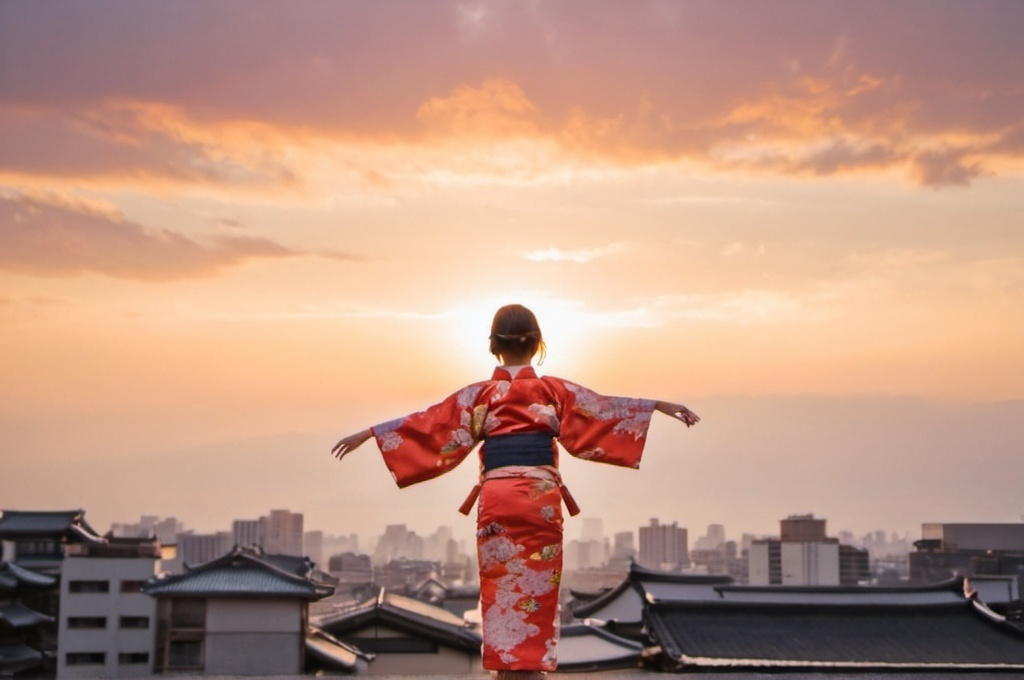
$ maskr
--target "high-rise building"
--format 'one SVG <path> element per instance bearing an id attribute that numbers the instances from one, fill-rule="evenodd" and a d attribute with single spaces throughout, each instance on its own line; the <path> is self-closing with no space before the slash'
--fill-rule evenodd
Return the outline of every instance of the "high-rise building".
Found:
<path id="1" fill-rule="evenodd" d="M 303 543 L 303 548 L 304 556 L 308 557 L 315 565 L 322 565 L 324 561 L 324 552 L 323 548 L 324 542 L 324 535 L 322 531 L 317 530 L 304 532 Z"/>
<path id="2" fill-rule="evenodd" d="M 675 521 L 669 525 L 661 525 L 658 519 L 652 518 L 649 525 L 639 529 L 639 563 L 648 568 L 664 570 L 681 570 L 689 567 L 688 543 L 687 528 L 679 527 Z"/>
<path id="3" fill-rule="evenodd" d="M 373 553 L 373 559 L 374 565 L 379 566 L 401 558 L 412 560 L 423 560 L 424 548 L 424 540 L 414 532 L 408 530 L 405 524 L 386 525 L 385 532 L 379 539 Z"/>
<path id="4" fill-rule="evenodd" d="M 637 553 L 634 541 L 634 536 L 632 531 L 614 533 L 612 551 L 608 563 L 609 567 L 615 569 L 627 569 L 631 561 L 636 558 Z"/>
<path id="5" fill-rule="evenodd" d="M 982 575 L 1012 575 L 1024 574 L 1024 523 L 924 523 L 922 527 L 922 539 L 913 543 L 916 551 L 909 554 L 910 580 L 916 583 L 926 583 L 944 580 L 957 573 L 969 576 Z"/>
<path id="6" fill-rule="evenodd" d="M 304 518 L 302 513 L 294 513 L 287 510 L 271 510 L 268 516 L 264 518 L 264 551 L 268 554 L 276 554 L 296 556 L 303 556 L 303 522 Z"/>
<path id="7" fill-rule="evenodd" d="M 232 546 L 232 534 L 228 532 L 219 532 L 212 534 L 196 534 L 190 531 L 178 535 L 176 540 L 177 546 L 177 557 L 175 567 L 194 566 L 211 561 L 229 552 Z"/>
<path id="8" fill-rule="evenodd" d="M 233 546 L 249 547 L 263 546 L 265 541 L 265 523 L 263 519 L 257 519 L 253 520 L 233 520 L 232 525 Z"/>
<path id="9" fill-rule="evenodd" d="M 828 537 L 826 533 L 826 520 L 807 515 L 795 515 L 780 521 L 780 537 L 753 540 L 748 551 L 748 577 L 750 585 L 854 585 L 870 577 L 867 551 L 840 544 L 838 539 Z"/>

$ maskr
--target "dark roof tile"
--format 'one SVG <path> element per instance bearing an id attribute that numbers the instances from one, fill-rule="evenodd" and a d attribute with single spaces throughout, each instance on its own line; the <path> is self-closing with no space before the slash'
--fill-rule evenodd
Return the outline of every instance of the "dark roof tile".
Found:
<path id="1" fill-rule="evenodd" d="M 679 666 L 793 667 L 904 668 L 947 668 L 1024 667 L 1024 632 L 999 618 L 977 603 L 965 600 L 961 603 L 912 606 L 845 606 L 765 604 L 725 602 L 678 602 L 654 603 L 646 609 L 652 635 L 665 652 Z"/>

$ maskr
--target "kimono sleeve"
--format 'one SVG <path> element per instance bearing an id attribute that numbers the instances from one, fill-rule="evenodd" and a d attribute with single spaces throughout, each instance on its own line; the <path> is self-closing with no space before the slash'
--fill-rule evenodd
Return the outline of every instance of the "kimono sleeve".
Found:
<path id="1" fill-rule="evenodd" d="M 476 400 L 484 384 L 475 384 L 465 388 L 423 411 L 377 425 L 371 428 L 385 463 L 400 488 L 436 477 L 460 464 L 480 439 L 480 423 L 483 413 L 474 418 L 474 413 L 481 411 L 486 412 L 486 407 L 476 407 Z"/>
<path id="2" fill-rule="evenodd" d="M 638 468 L 642 455 L 651 418 L 657 402 L 653 400 L 604 396 L 579 385 L 562 380 L 566 391 L 561 416 L 559 442 L 574 457 L 621 466 Z"/>

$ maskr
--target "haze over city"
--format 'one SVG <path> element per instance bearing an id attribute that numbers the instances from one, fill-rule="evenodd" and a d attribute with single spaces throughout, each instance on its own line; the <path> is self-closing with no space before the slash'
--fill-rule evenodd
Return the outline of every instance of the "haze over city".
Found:
<path id="1" fill-rule="evenodd" d="M 717 521 L 731 532 L 773 533 L 783 516 L 812 512 L 838 530 L 918 532 L 922 522 L 1019 522 L 1024 514 L 1019 488 L 1024 469 L 1024 46 L 1024 13 L 1016 2 L 511 2 L 139 2 L 104 0 L 34 3 L 0 0 L 0 438 L 4 454 L 0 509 L 83 509 L 98 530 L 146 514 L 174 516 L 201 532 L 278 507 L 305 513 L 307 529 L 373 535 L 396 522 L 426 534 L 442 524 L 469 535 L 473 523 L 455 512 L 478 473 L 473 461 L 436 481 L 398 491 L 371 444 L 338 463 L 328 451 L 341 435 L 424 407 L 491 373 L 487 324 L 498 305 L 520 301 L 536 311 L 550 350 L 540 372 L 573 379 L 601 393 L 679 401 L 702 416 L 690 430 L 656 416 L 639 472 L 562 458 L 565 477 L 585 516 L 602 517 L 607 532 L 636 528 L 654 517 L 689 527 L 693 536 Z"/>

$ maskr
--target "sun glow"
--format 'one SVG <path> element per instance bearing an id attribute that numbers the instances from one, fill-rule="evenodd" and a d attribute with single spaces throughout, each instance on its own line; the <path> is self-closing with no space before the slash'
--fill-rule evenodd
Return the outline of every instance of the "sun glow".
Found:
<path id="1" fill-rule="evenodd" d="M 522 304 L 532 310 L 538 319 L 549 354 L 544 360 L 543 368 L 559 373 L 564 373 L 579 365 L 586 353 L 583 346 L 587 327 L 590 323 L 582 303 L 574 300 L 556 299 L 537 291 L 511 291 L 501 297 L 483 298 L 458 304 L 451 308 L 445 315 L 451 319 L 458 348 L 457 361 L 470 361 L 474 367 L 486 360 L 493 364 L 493 358 L 487 354 L 488 336 L 493 316 L 500 307 L 507 304 Z M 541 359 L 539 355 L 534 362 L 536 366 Z M 480 362 L 476 357 L 484 357 Z"/>

